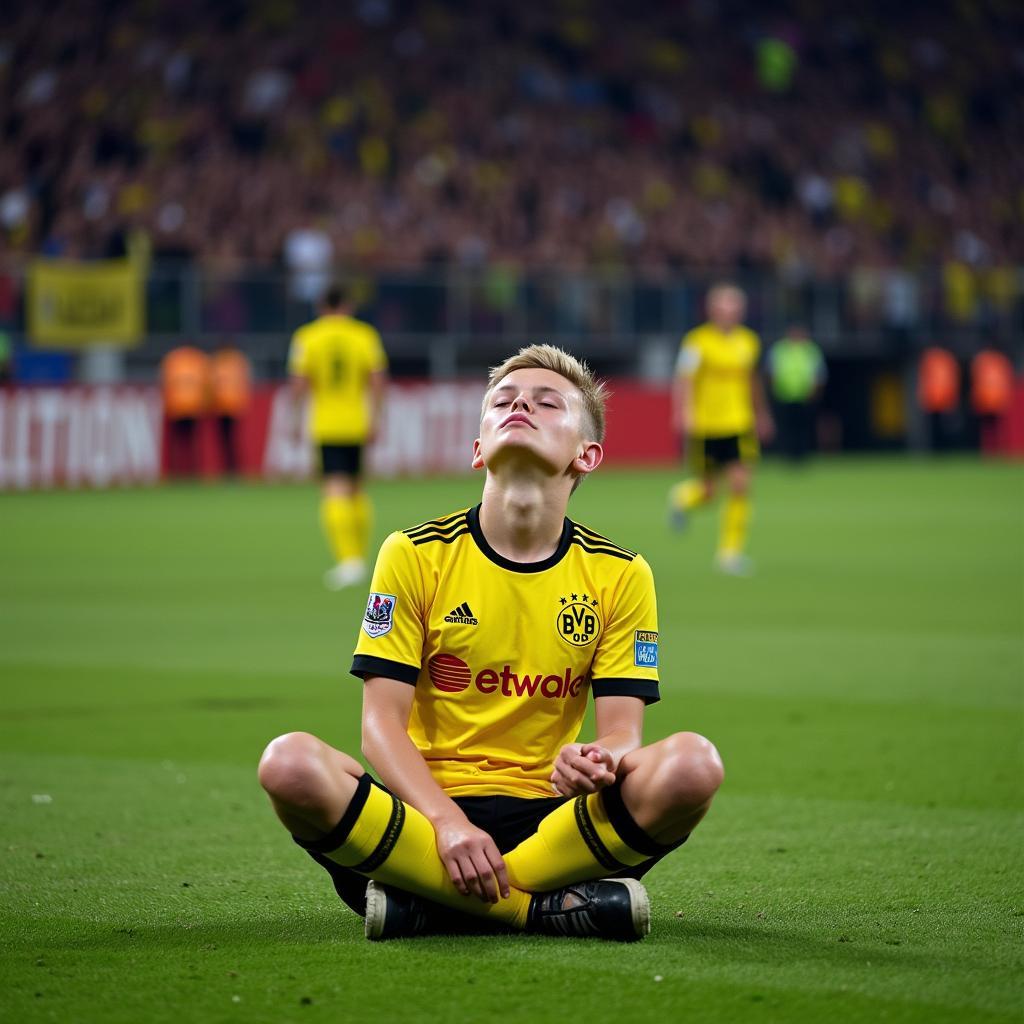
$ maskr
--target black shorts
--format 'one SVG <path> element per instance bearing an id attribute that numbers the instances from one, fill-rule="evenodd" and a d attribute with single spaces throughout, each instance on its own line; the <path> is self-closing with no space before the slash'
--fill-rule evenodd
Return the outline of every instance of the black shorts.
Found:
<path id="1" fill-rule="evenodd" d="M 324 476 L 340 474 L 356 477 L 361 473 L 362 445 L 320 444 L 319 449 L 320 453 L 321 473 Z"/>
<path id="2" fill-rule="evenodd" d="M 693 470 L 698 476 L 716 472 L 735 462 L 752 463 L 758 458 L 760 451 L 756 434 L 748 432 L 743 434 L 718 437 L 706 437 L 691 435 L 687 438 L 687 460 Z"/>
<path id="3" fill-rule="evenodd" d="M 502 854 L 506 854 L 538 830 L 541 820 L 572 797 L 524 798 L 501 795 L 476 797 L 453 797 L 454 801 L 463 811 L 471 823 L 489 833 Z M 315 850 L 306 849 L 307 853 L 329 873 L 338 896 L 357 914 L 365 917 L 365 892 L 368 880 L 366 876 L 337 864 Z M 640 830 L 625 809 L 617 786 L 604 791 L 612 802 L 614 813 L 610 812 L 613 822 L 619 818 L 616 828 L 627 842 L 643 850 L 643 844 L 654 845 Z M 686 837 L 678 842 L 661 848 L 647 860 L 617 872 L 608 872 L 605 877 L 627 877 L 639 879 L 668 853 L 682 845 Z M 385 789 L 383 785 L 373 780 L 375 784 Z M 296 841 L 305 849 L 306 844 Z"/>

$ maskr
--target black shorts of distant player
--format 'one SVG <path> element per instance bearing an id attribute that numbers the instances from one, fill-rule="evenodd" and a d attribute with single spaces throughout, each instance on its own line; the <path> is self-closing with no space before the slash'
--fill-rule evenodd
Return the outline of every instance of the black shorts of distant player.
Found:
<path id="1" fill-rule="evenodd" d="M 361 445 L 321 444 L 319 448 L 321 469 L 321 475 L 325 477 L 333 475 L 343 475 L 351 477 L 359 477 L 361 470 L 363 449 Z"/>
<path id="2" fill-rule="evenodd" d="M 729 464 L 738 462 L 749 463 L 753 462 L 758 458 L 760 451 L 757 435 L 753 431 L 743 434 L 718 437 L 705 437 L 690 435 L 687 440 L 687 459 L 694 473 L 701 477 L 719 471 Z"/>

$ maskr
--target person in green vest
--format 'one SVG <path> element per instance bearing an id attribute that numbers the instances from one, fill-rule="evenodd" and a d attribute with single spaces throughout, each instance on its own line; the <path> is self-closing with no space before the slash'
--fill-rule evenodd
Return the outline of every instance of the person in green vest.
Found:
<path id="1" fill-rule="evenodd" d="M 13 368 L 12 347 L 9 336 L 6 332 L 0 329 L 0 386 L 13 383 Z"/>
<path id="2" fill-rule="evenodd" d="M 827 370 L 821 350 L 809 337 L 805 328 L 794 324 L 772 347 L 768 356 L 768 367 L 773 397 L 777 407 L 780 451 L 794 462 L 804 460 L 814 447 L 814 412 L 827 378 Z"/>

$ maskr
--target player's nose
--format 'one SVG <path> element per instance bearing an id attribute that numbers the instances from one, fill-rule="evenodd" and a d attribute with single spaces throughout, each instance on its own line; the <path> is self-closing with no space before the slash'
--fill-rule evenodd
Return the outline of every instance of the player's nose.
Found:
<path id="1" fill-rule="evenodd" d="M 529 400 L 525 393 L 520 393 L 513 399 L 511 407 L 512 411 L 530 412 L 531 408 Z"/>

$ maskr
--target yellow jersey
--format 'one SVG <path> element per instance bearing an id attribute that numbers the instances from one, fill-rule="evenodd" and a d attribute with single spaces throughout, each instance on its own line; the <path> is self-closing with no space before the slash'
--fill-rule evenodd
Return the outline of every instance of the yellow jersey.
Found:
<path id="1" fill-rule="evenodd" d="M 543 561 L 524 565 L 504 558 L 491 548 L 480 529 L 478 506 L 390 535 L 381 547 L 351 669 L 357 677 L 384 676 L 416 687 L 408 730 L 439 785 L 449 796 L 502 794 L 524 797 L 552 797 L 550 777 L 560 747 L 577 739 L 590 693 L 596 697 L 628 695 L 650 704 L 659 698 L 657 606 L 652 573 L 643 557 L 566 518 L 557 551 Z"/>
<path id="2" fill-rule="evenodd" d="M 693 379 L 692 407 L 689 412 L 691 434 L 701 437 L 723 437 L 748 433 L 753 429 L 755 420 L 752 391 L 753 377 L 760 351 L 760 341 L 757 334 L 741 324 L 726 333 L 712 323 L 705 323 L 687 333 L 682 339 L 676 371 Z"/>
<path id="3" fill-rule="evenodd" d="M 314 441 L 327 444 L 364 444 L 370 430 L 370 374 L 387 369 L 387 360 L 378 332 L 371 326 L 349 316 L 325 315 L 298 329 L 292 337 L 288 361 L 289 373 L 308 379 L 311 391 L 309 430 Z"/>

